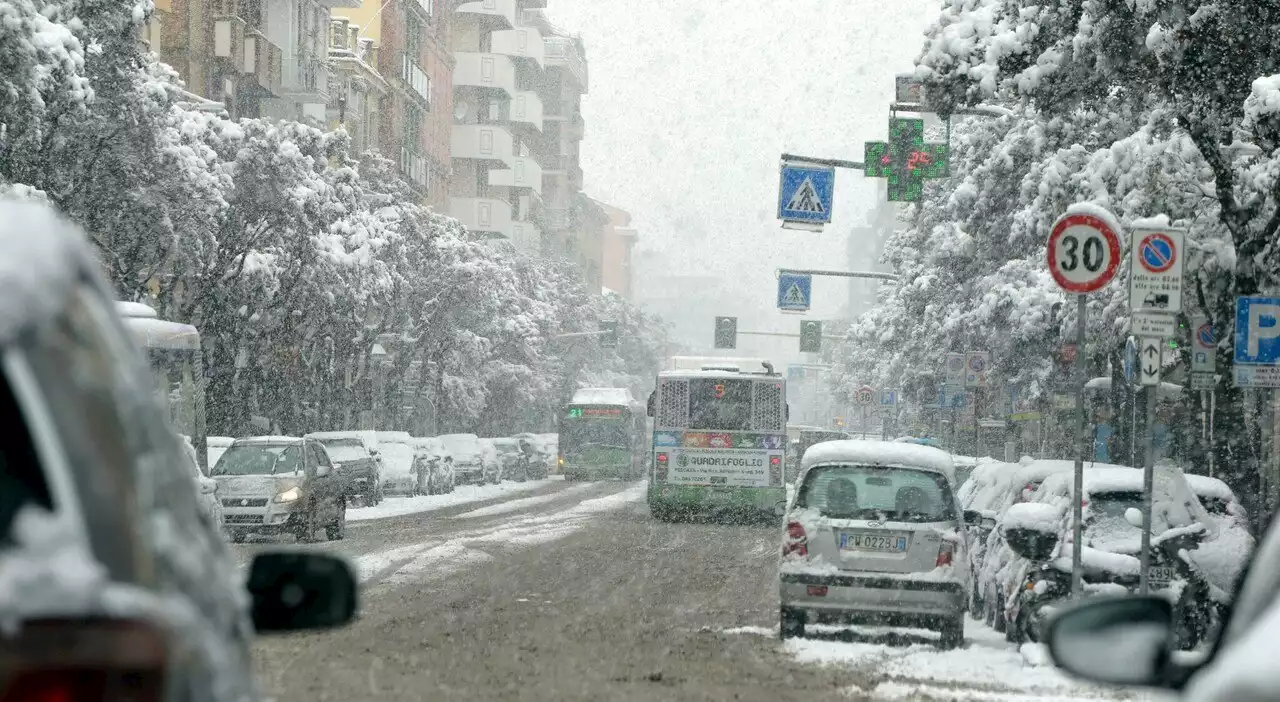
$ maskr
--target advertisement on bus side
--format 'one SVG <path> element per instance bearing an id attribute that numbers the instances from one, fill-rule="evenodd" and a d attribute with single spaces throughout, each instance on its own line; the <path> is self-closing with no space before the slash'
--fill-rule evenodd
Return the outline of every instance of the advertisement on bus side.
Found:
<path id="1" fill-rule="evenodd" d="M 770 453 L 750 451 L 730 451 L 675 449 L 670 451 L 669 465 L 666 482 L 670 484 L 695 485 L 715 485 L 745 487 L 764 487 L 770 485 Z"/>

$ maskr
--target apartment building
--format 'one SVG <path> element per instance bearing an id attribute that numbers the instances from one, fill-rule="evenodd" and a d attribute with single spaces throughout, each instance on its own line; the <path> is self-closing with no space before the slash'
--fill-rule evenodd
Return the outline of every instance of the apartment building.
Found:
<path id="1" fill-rule="evenodd" d="M 332 43 L 342 42 L 344 49 L 335 53 L 334 69 L 341 72 L 339 80 L 343 101 L 330 100 L 329 119 L 357 104 L 359 109 L 345 116 L 348 131 L 362 130 L 368 137 L 369 145 L 396 161 L 404 178 L 417 190 L 423 203 L 447 213 L 451 173 L 451 132 L 453 56 L 451 52 L 451 0 L 365 0 L 356 7 L 333 11 Z M 364 52 L 364 62 L 374 69 L 387 88 L 375 97 L 362 88 L 367 81 L 360 67 L 352 64 L 344 51 Z"/>
<path id="2" fill-rule="evenodd" d="M 162 0 L 145 38 L 164 61 L 177 70 L 190 92 L 224 104 L 233 117 L 258 117 L 301 120 L 323 125 L 329 88 L 327 64 L 329 9 L 357 4 L 360 0 Z"/>
<path id="3" fill-rule="evenodd" d="M 632 265 L 632 250 L 638 239 L 637 231 L 631 227 L 631 215 L 622 209 L 596 201 L 609 219 L 600 233 L 602 281 L 602 287 L 628 300 L 633 300 Z"/>

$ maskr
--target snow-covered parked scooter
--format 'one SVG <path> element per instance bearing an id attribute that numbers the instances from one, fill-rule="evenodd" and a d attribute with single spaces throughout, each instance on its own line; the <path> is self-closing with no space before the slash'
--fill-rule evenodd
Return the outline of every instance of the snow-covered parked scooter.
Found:
<path id="1" fill-rule="evenodd" d="M 1006 638 L 1011 642 L 1039 641 L 1048 611 L 1045 605 L 1070 596 L 1071 578 L 1069 566 L 1064 570 L 1054 557 L 1059 541 L 1058 528 L 1062 514 L 1055 506 L 1038 503 L 1024 503 L 1011 506 L 1005 515 L 1002 526 L 1002 534 L 1007 547 L 1023 559 L 1020 576 L 1012 579 L 1018 586 L 1005 597 Z"/>
<path id="2" fill-rule="evenodd" d="M 1226 614 L 1225 593 L 1214 593 L 1213 588 L 1191 556 L 1210 535 L 1205 525 L 1198 522 L 1187 526 L 1172 528 L 1151 538 L 1151 561 L 1148 571 L 1148 585 L 1151 592 L 1165 592 L 1174 604 L 1174 633 L 1178 648 L 1182 650 L 1192 650 L 1213 633 Z M 1125 514 L 1125 519 L 1138 528 L 1142 526 L 1141 511 L 1129 508 Z M 1138 578 L 1134 576 L 1125 583 L 1136 593 L 1140 585 Z"/>

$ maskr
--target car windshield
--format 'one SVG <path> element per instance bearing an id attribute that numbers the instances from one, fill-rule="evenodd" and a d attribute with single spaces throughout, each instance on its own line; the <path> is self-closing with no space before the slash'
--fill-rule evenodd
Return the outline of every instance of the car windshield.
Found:
<path id="1" fill-rule="evenodd" d="M 1280 510 L 1280 0 L 0 0 L 0 481 L 0 693 L 16 700 L 113 696 L 53 670 L 56 649 L 91 650 L 122 697 L 284 702 L 392 700 L 912 700 L 1145 699 L 1148 693 L 1097 685 L 1054 667 L 1049 623 L 1080 599 L 1142 592 L 1140 582 L 1049 581 L 1068 567 L 1144 576 L 1176 601 L 1165 683 L 1200 683 L 1181 651 L 1231 651 L 1211 634 L 1236 607 L 1236 580 Z M 1127 516 L 1148 467 L 1152 467 L 1154 562 Z M 79 591 L 57 593 L 26 553 L 10 555 L 5 539 L 25 542 Z M 292 566 L 329 553 L 346 563 L 295 574 L 262 567 L 279 550 Z M 163 667 L 129 655 L 124 643 L 162 631 Z M 115 585 L 159 592 L 162 607 L 115 608 Z M 28 613 L 56 624 L 59 647 L 34 647 Z M 326 602 L 323 583 L 350 570 L 358 597 Z M 190 480 L 183 433 L 206 480 Z M 297 636 L 268 636 L 282 625 L 318 625 Z M 29 502 L 53 514 L 48 525 L 23 513 Z M 1141 650 L 1095 660 L 1156 661 Z M 5 448 L 10 427 L 32 446 Z M 1073 493 L 1077 461 L 1090 495 Z M 158 609 L 200 621 L 159 621 Z"/>
<path id="2" fill-rule="evenodd" d="M 369 458 L 370 454 L 361 440 L 353 438 L 340 438 L 336 439 L 324 439 L 320 440 L 328 452 L 332 460 L 339 462 L 350 461 L 357 461 Z"/>
<path id="3" fill-rule="evenodd" d="M 825 516 L 833 518 L 885 521 L 928 522 L 948 521 L 956 518 L 953 497 L 946 477 L 938 473 L 907 468 L 860 465 L 833 465 L 814 468 L 809 471 L 797 499 L 797 506 L 815 509 Z"/>
<path id="4" fill-rule="evenodd" d="M 281 445 L 277 444 L 250 444 L 233 445 L 223 453 L 212 470 L 213 476 L 265 475 L 295 473 L 301 469 L 299 458 L 300 451 L 298 444 Z"/>

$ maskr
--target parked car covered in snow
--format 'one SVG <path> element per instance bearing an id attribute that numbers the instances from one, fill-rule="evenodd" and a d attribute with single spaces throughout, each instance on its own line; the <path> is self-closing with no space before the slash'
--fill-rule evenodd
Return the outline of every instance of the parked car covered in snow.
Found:
<path id="1" fill-rule="evenodd" d="M 253 556 L 246 579 L 221 535 L 203 518 L 181 440 L 170 427 L 145 360 L 118 318 L 83 233 L 42 204 L 0 198 L 0 423 L 0 590 L 7 594 L 0 599 L 0 657 L 6 696 L 15 699 L 194 699 L 235 701 L 256 699 L 251 646 L 254 632 L 339 626 L 355 616 L 355 577 L 346 562 L 329 554 L 260 552 Z"/>
<path id="2" fill-rule="evenodd" d="M 546 478 L 550 473 L 552 464 L 556 457 L 556 443 L 554 439 L 549 443 L 542 437 L 549 436 L 529 433 L 520 433 L 514 437 L 522 453 L 526 455 L 528 478 L 533 479 L 539 479 Z"/>
<path id="3" fill-rule="evenodd" d="M 523 482 L 529 479 L 527 463 L 523 458 L 519 440 L 515 438 L 494 438 L 490 440 L 501 462 L 502 470 L 501 474 L 503 478 Z"/>
<path id="4" fill-rule="evenodd" d="M 1253 540 L 1241 524 L 1208 514 L 1199 500 L 1199 493 L 1230 501 L 1230 489 L 1219 480 L 1185 475 L 1174 465 L 1157 466 L 1153 495 L 1152 541 L 1153 559 L 1148 578 L 1154 590 L 1167 590 L 1177 603 L 1176 610 L 1184 621 L 1180 643 L 1185 649 L 1194 646 L 1207 634 L 1229 602 L 1231 589 L 1252 550 Z M 1139 511 L 1143 502 L 1143 481 L 1141 469 L 1086 464 L 1084 479 L 1082 562 L 1086 592 L 1111 592 L 1119 588 L 1136 589 L 1140 578 L 1141 531 Z M 1038 603 L 1057 601 L 1069 595 L 1071 509 L 1074 476 L 1068 472 L 1048 476 L 1029 502 L 1018 507 L 1048 507 L 1040 512 L 1054 515 L 1056 550 L 1037 559 L 1016 553 L 1002 573 L 1007 637 L 1015 641 L 1038 640 L 1041 629 L 1036 607 L 1027 605 L 1029 591 L 1038 593 Z M 1174 548 L 1166 554 L 1161 547 L 1168 540 Z"/>
<path id="5" fill-rule="evenodd" d="M 478 438 L 481 452 L 482 470 L 482 482 L 498 485 L 504 477 L 505 467 L 501 454 L 493 438 Z"/>
<path id="6" fill-rule="evenodd" d="M 443 442 L 438 437 L 414 438 L 413 443 L 415 451 L 413 469 L 415 484 L 415 494 L 435 495 L 452 492 L 455 488 L 456 482 L 453 458 L 446 450 Z"/>
<path id="7" fill-rule="evenodd" d="M 333 431 L 308 433 L 305 437 L 321 442 L 333 461 L 341 465 L 341 472 L 346 483 L 348 496 L 357 496 L 365 506 L 376 505 L 382 500 L 381 481 L 382 460 L 377 445 L 376 433 L 372 431 Z"/>
<path id="8" fill-rule="evenodd" d="M 954 474 L 949 454 L 931 447 L 879 441 L 849 440 L 817 443 L 805 452 L 795 494 L 786 512 L 779 577 L 781 636 L 804 636 L 806 622 L 872 623 L 938 629 L 942 647 L 958 647 L 964 640 L 965 585 L 968 577 L 964 552 L 963 525 L 978 518 L 976 513 L 962 514 L 953 491 Z"/>
<path id="9" fill-rule="evenodd" d="M 442 444 L 447 456 L 451 458 L 457 484 L 483 484 L 486 478 L 483 451 L 479 438 L 474 434 L 461 433 L 444 435 L 437 437 Z"/>
<path id="10" fill-rule="evenodd" d="M 382 495 L 413 495 L 417 493 L 418 487 L 417 477 L 414 473 L 415 439 L 406 432 L 390 431 L 378 431 L 375 435 L 378 442 L 377 448 L 382 460 L 380 475 Z"/>

